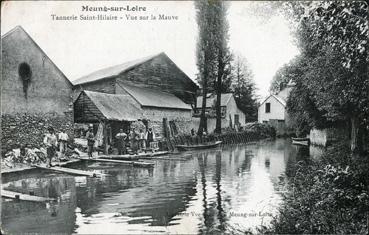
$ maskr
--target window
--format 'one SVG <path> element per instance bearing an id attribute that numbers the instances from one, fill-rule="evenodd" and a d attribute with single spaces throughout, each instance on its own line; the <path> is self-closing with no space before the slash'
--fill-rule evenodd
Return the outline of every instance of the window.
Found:
<path id="1" fill-rule="evenodd" d="M 240 115 L 236 114 L 234 116 L 234 121 L 235 125 L 241 124 L 239 122 L 239 116 Z"/>
<path id="2" fill-rule="evenodd" d="M 263 121 L 264 124 L 268 124 L 268 121 Z"/>
<path id="3" fill-rule="evenodd" d="M 285 123 L 285 120 L 278 120 L 278 123 Z"/>
<path id="4" fill-rule="evenodd" d="M 265 106 L 265 113 L 270 113 L 270 108 L 271 110 L 270 103 L 266 103 Z"/>
<path id="5" fill-rule="evenodd" d="M 19 77 L 20 77 L 23 84 L 23 90 L 26 100 L 27 98 L 28 88 L 31 81 L 32 72 L 30 66 L 26 63 L 24 62 L 19 65 L 18 70 Z"/>

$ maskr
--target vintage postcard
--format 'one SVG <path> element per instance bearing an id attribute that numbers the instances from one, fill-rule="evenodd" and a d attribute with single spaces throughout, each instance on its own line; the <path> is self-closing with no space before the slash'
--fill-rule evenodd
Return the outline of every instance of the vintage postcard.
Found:
<path id="1" fill-rule="evenodd" d="M 368 52 L 368 1 L 242 1 L 200 0 L 196 1 L 1 1 L 1 234 L 191 234 L 367 234 L 369 205 L 368 184 L 369 103 Z"/>

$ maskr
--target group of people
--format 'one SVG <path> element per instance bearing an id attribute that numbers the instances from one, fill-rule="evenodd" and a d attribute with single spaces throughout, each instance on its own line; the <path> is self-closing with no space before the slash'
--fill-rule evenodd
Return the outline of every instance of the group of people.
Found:
<path id="1" fill-rule="evenodd" d="M 69 138 L 67 134 L 63 131 L 60 132 L 57 136 L 53 127 L 51 126 L 49 127 L 48 128 L 48 132 L 45 136 L 44 140 L 43 141 L 46 146 L 46 150 L 48 161 L 48 166 L 52 167 L 51 166 L 51 163 L 52 159 L 56 154 L 58 149 L 62 157 L 64 155 L 67 149 L 67 143 Z"/>
<path id="2" fill-rule="evenodd" d="M 118 155 L 128 154 L 127 147 L 128 144 L 133 154 L 137 154 L 139 150 L 143 151 L 146 147 L 150 147 L 150 143 L 154 141 L 155 136 L 151 128 L 147 128 L 149 129 L 145 132 L 141 129 L 138 134 L 135 129 L 131 129 L 129 133 L 125 133 L 122 129 L 117 133 L 115 137 L 117 141 Z M 46 146 L 47 155 L 48 161 L 48 166 L 52 166 L 51 165 L 52 158 L 56 155 L 58 149 L 60 154 L 64 155 L 67 148 L 67 143 L 69 138 L 67 134 L 62 130 L 57 136 L 53 127 L 48 127 L 48 132 L 45 136 L 44 141 L 43 141 Z M 96 139 L 93 131 L 93 127 L 94 126 L 90 125 L 86 133 L 88 157 L 92 158 L 94 146 Z"/>
<path id="3" fill-rule="evenodd" d="M 147 148 L 145 147 L 150 147 L 150 143 L 153 142 L 155 137 L 152 128 L 147 128 L 149 129 L 145 132 L 141 129 L 138 134 L 134 128 L 132 129 L 131 129 L 129 133 L 125 133 L 122 128 L 121 130 L 120 128 L 119 134 L 118 132 L 115 137 L 117 141 L 118 155 L 127 154 L 127 147 L 129 143 L 129 145 L 131 150 L 133 154 L 137 154 L 139 150 L 141 151 L 145 149 Z"/>

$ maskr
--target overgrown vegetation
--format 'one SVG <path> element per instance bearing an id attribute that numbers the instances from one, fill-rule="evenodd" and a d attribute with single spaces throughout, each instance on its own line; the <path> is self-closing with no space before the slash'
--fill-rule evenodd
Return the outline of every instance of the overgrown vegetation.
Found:
<path id="1" fill-rule="evenodd" d="M 298 131 L 303 133 L 313 127 L 324 128 L 334 125 L 341 127 L 343 122 L 350 129 L 351 151 L 361 151 L 360 144 L 363 136 L 369 132 L 368 125 L 369 105 L 368 48 L 367 38 L 368 34 L 368 6 L 366 1 L 339 2 L 335 1 L 327 2 L 311 2 L 286 2 L 283 7 L 284 11 L 290 20 L 300 52 L 299 56 L 279 70 L 272 83 L 271 90 L 275 92 L 282 88 L 292 79 L 296 84 L 296 88 L 292 90 L 287 103 L 287 109 L 291 118 L 291 122 Z"/>
<path id="2" fill-rule="evenodd" d="M 368 153 L 356 158 L 352 158 L 349 144 L 340 143 L 331 147 L 325 152 L 321 158 L 317 160 L 305 159 L 292 164 L 287 172 L 288 186 L 288 193 L 284 194 L 284 202 L 280 209 L 280 213 L 272 222 L 269 228 L 264 227 L 259 230 L 263 233 L 284 234 L 299 234 L 303 233 L 312 234 L 368 234 L 368 226 L 367 222 L 369 207 L 368 183 L 369 177 L 369 158 Z"/>

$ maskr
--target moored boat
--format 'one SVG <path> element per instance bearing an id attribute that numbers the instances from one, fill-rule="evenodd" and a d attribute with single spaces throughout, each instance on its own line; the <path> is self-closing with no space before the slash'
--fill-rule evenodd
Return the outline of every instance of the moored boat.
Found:
<path id="1" fill-rule="evenodd" d="M 217 141 L 215 142 L 203 144 L 193 145 L 176 145 L 177 149 L 180 151 L 186 151 L 190 150 L 203 149 L 214 148 L 218 146 L 223 142 L 221 141 Z"/>
<path id="2" fill-rule="evenodd" d="M 307 146 L 311 143 L 310 142 L 309 138 L 291 138 L 292 140 L 292 144 L 298 145 L 302 145 Z"/>

